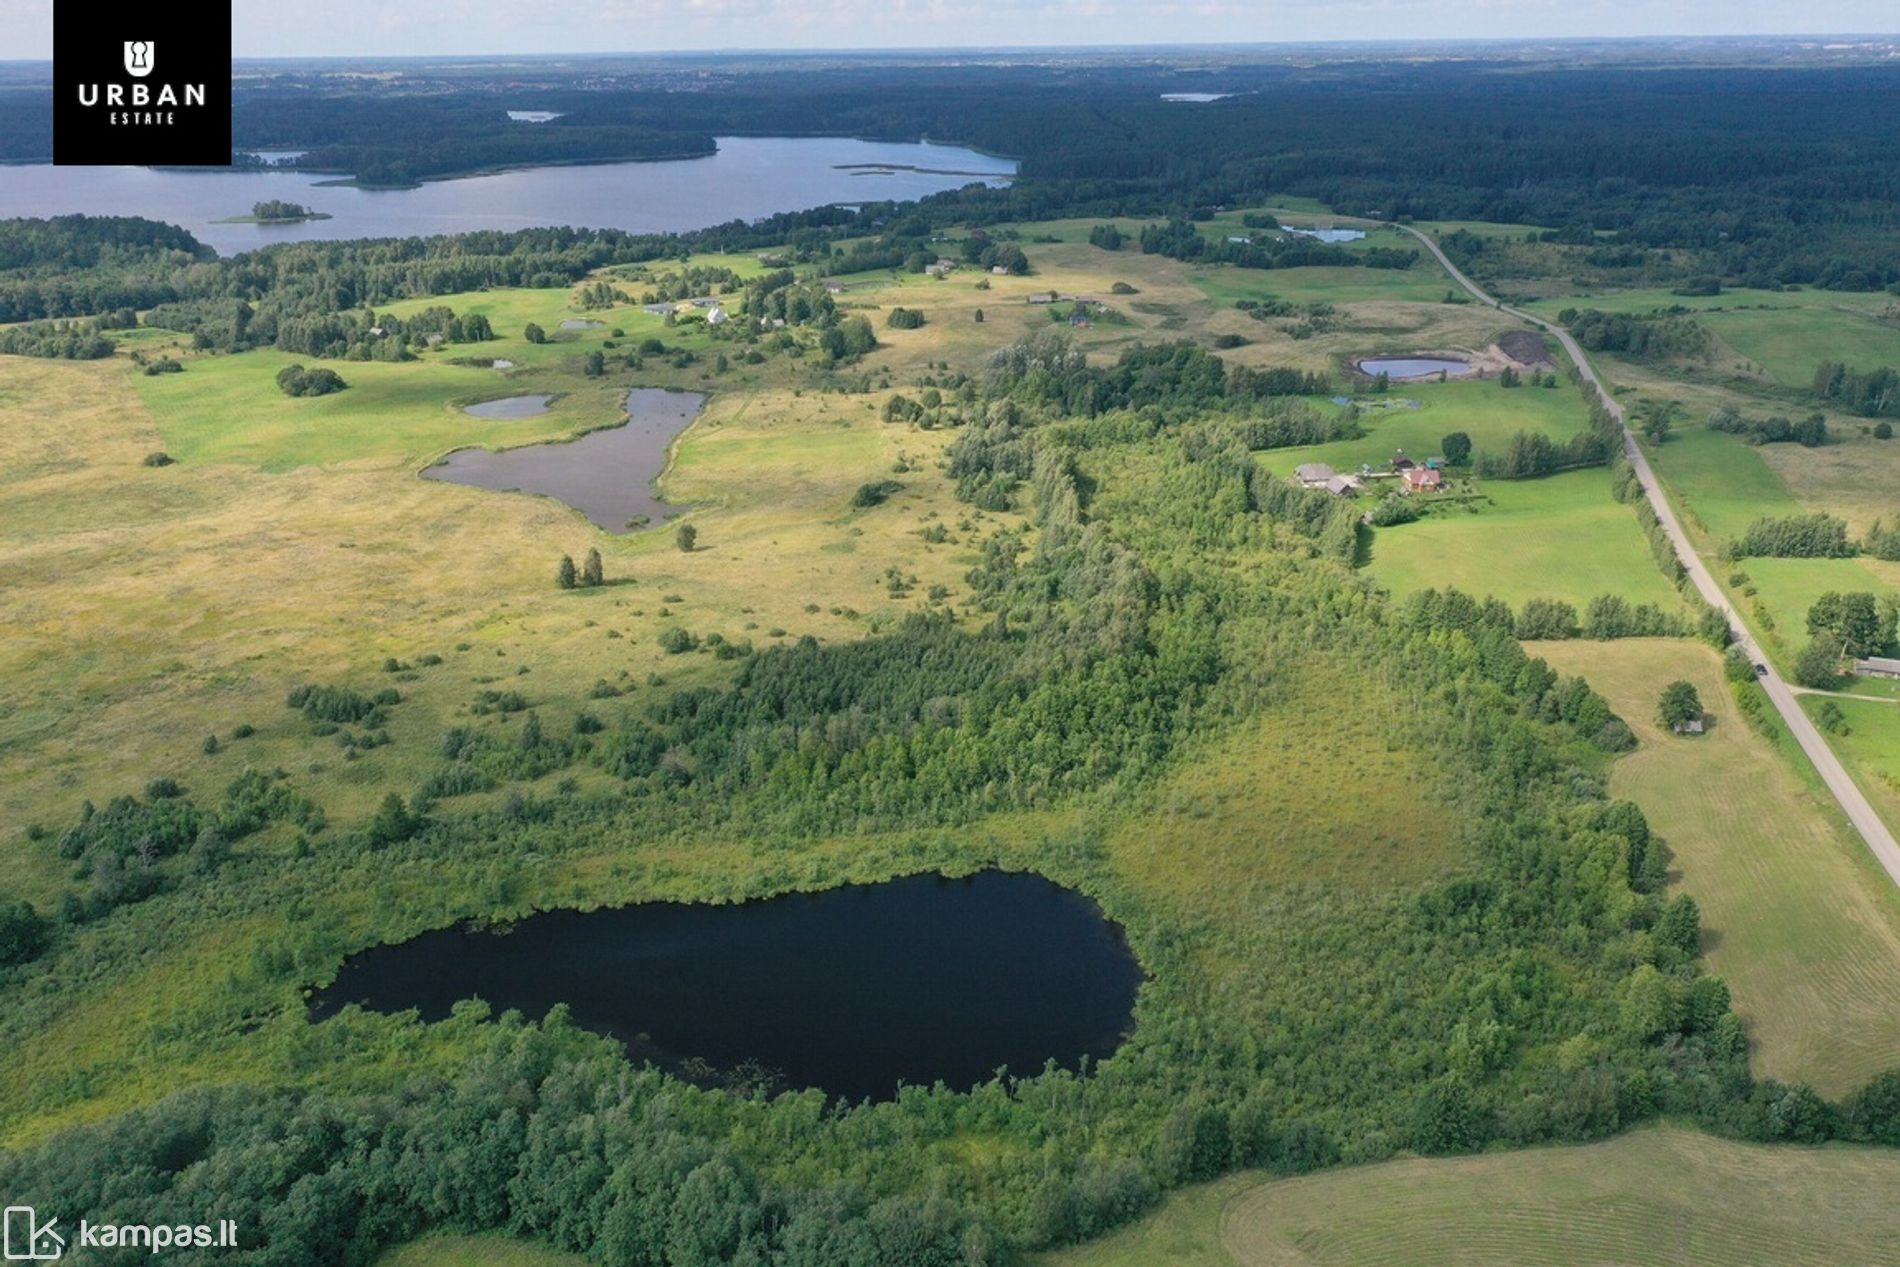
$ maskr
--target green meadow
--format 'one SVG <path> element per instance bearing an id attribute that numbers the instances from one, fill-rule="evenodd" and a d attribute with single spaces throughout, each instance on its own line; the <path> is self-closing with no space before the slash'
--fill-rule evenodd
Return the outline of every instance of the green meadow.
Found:
<path id="1" fill-rule="evenodd" d="M 1533 302 L 1529 308 L 1552 319 L 1566 307 L 1638 314 L 1679 308 L 1690 311 L 1734 351 L 1764 371 L 1783 387 L 1805 389 L 1821 361 L 1833 360 L 1864 368 L 1900 365 L 1900 306 L 1887 294 L 1859 295 L 1814 290 L 1785 292 L 1735 290 L 1712 296 L 1679 296 L 1662 289 L 1576 294 Z"/>
<path id="2" fill-rule="evenodd" d="M 1158 1213 L 1093 1245 L 1042 1257 L 1042 1267 L 1482 1267 L 1875 1267 L 1900 1263 L 1900 1218 L 1888 1196 L 1900 1179 L 1900 1157 L 1881 1150 L 1780 1148 L 1745 1145 L 1675 1128 L 1657 1128 L 1592 1145 L 1445 1160 L 1411 1159 L 1297 1179 L 1267 1180 L 1241 1175 L 1172 1196 Z"/>
<path id="3" fill-rule="evenodd" d="M 1679 609 L 1682 600 L 1653 561 L 1631 506 L 1617 503 L 1610 495 L 1608 475 L 1601 470 L 1582 470 L 1528 481 L 1484 481 L 1470 511 L 1450 506 L 1413 523 L 1374 530 L 1367 571 L 1384 586 L 1401 596 L 1424 589 L 1454 587 L 1474 595 L 1498 597 L 1516 608 L 1532 597 L 1569 601 L 1580 610 L 1596 595 L 1614 594 L 1634 603 L 1652 603 L 1669 612 Z"/>

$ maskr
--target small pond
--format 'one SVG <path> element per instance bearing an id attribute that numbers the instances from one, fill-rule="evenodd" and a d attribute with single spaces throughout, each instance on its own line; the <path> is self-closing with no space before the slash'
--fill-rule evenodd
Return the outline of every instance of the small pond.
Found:
<path id="1" fill-rule="evenodd" d="M 1360 240 L 1366 237 L 1365 231 L 1359 229 L 1326 227 L 1322 228 L 1307 228 L 1285 227 L 1284 231 L 1288 233 L 1312 238 L 1326 243 L 1335 244 Z"/>
<path id="2" fill-rule="evenodd" d="M 969 1089 L 1003 1066 L 1019 1076 L 1038 1072 L 1049 1059 L 1069 1068 L 1110 1055 L 1126 1037 L 1142 973 L 1120 930 L 1090 899 L 1036 875 L 988 871 L 961 880 L 928 875 L 730 905 L 647 903 L 589 912 L 545 911 L 500 931 L 440 930 L 364 952 L 346 961 L 335 983 L 313 993 L 311 1015 L 319 1020 L 352 1001 L 385 1013 L 416 1008 L 425 1022 L 445 1019 L 456 1001 L 472 997 L 537 1018 L 558 1002 L 568 1004 L 576 1023 L 622 1041 L 632 1056 L 717 1082 L 717 1071 L 764 1069 L 787 1088 L 817 1087 L 850 1100 L 891 1098 L 900 1083 Z"/>
<path id="3" fill-rule="evenodd" d="M 605 324 L 601 320 L 571 318 L 560 321 L 560 328 L 564 330 L 578 330 L 598 328 Z"/>
<path id="4" fill-rule="evenodd" d="M 1464 376 L 1470 372 L 1470 366 L 1463 360 L 1423 357 L 1410 358 L 1375 358 L 1358 361 L 1357 369 L 1370 377 L 1385 373 L 1391 381 L 1402 381 L 1433 377 L 1442 372 L 1448 377 Z"/>
<path id="5" fill-rule="evenodd" d="M 659 500 L 652 486 L 666 464 L 669 444 L 694 420 L 705 399 L 704 394 L 640 387 L 627 393 L 627 424 L 588 433 L 578 438 L 497 451 L 475 448 L 458 450 L 420 474 L 427 478 L 498 491 L 519 491 L 549 495 L 577 509 L 598 526 L 611 533 L 624 533 L 637 523 L 656 522 L 677 509 Z M 549 397 L 513 397 L 511 401 L 545 400 Z"/>
<path id="6" fill-rule="evenodd" d="M 546 413 L 551 402 L 554 398 L 552 394 L 532 394 L 508 397 L 484 402 L 464 407 L 463 413 L 474 417 L 493 420 L 517 419 L 537 416 Z"/>

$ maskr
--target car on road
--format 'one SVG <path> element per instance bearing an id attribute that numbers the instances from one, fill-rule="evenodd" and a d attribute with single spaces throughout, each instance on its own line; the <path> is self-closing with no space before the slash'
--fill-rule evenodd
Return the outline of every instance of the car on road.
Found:
<path id="1" fill-rule="evenodd" d="M 1768 674 L 1768 667 L 1763 663 L 1755 663 L 1754 668 L 1755 674 L 1759 677 L 1766 677 Z"/>

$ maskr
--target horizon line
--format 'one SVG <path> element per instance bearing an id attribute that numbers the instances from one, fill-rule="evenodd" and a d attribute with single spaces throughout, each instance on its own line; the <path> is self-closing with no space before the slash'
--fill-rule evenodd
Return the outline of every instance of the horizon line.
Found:
<path id="1" fill-rule="evenodd" d="M 1738 41 L 1812 43 L 1821 41 L 1900 42 L 1900 32 L 1755 32 L 1629 35 L 1493 36 L 1350 38 L 1262 41 L 1191 40 L 1187 41 L 965 45 L 815 46 L 789 48 L 761 46 L 712 46 L 693 48 L 434 53 L 233 54 L 233 62 L 404 62 L 486 60 L 508 61 L 594 58 L 723 56 L 740 55 L 767 57 L 829 56 L 1013 54 L 1063 52 L 1213 51 L 1330 48 L 1366 48 L 1614 44 L 1638 46 L 1652 44 L 1711 44 Z M 0 65 L 52 65 L 51 57 L 3 57 Z"/>

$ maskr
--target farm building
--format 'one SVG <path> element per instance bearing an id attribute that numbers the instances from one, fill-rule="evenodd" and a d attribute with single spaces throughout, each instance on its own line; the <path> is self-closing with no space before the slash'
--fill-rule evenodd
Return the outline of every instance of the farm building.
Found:
<path id="1" fill-rule="evenodd" d="M 728 319 L 728 315 L 722 307 L 714 306 L 707 313 L 706 318 L 708 325 L 717 325 L 722 324 Z"/>
<path id="2" fill-rule="evenodd" d="M 1672 732 L 1679 735 L 1690 734 L 1701 734 L 1705 732 L 1705 721 L 1701 716 L 1689 719 L 1672 723 Z"/>
<path id="3" fill-rule="evenodd" d="M 1403 486 L 1406 492 L 1437 491 L 1443 487 L 1443 473 L 1436 469 L 1412 466 L 1403 471 L 1402 478 Z"/>
<path id="4" fill-rule="evenodd" d="M 1359 481 L 1354 477 L 1346 475 L 1336 475 L 1325 481 L 1323 486 L 1327 491 L 1337 496 L 1349 496 L 1356 495 L 1361 486 Z"/>
<path id="5" fill-rule="evenodd" d="M 1336 472 L 1330 465 L 1323 463 L 1304 463 L 1295 468 L 1294 477 L 1297 482 L 1307 487 L 1321 487 L 1336 476 Z"/>
<path id="6" fill-rule="evenodd" d="M 1855 664 L 1855 672 L 1857 676 L 1900 679 L 1900 659 L 1871 657 L 1857 660 Z"/>
<path id="7" fill-rule="evenodd" d="M 940 260 L 926 266 L 924 270 L 925 274 L 934 277 L 942 277 L 951 272 L 955 267 L 955 262 Z"/>

